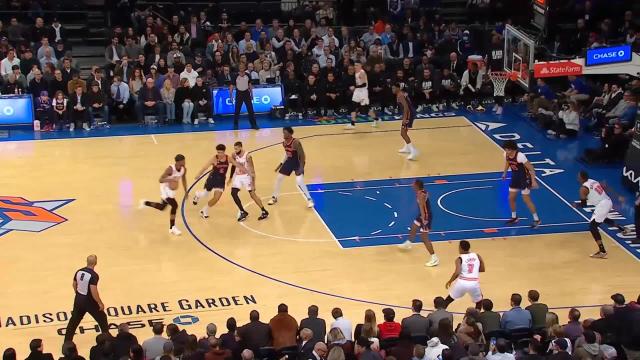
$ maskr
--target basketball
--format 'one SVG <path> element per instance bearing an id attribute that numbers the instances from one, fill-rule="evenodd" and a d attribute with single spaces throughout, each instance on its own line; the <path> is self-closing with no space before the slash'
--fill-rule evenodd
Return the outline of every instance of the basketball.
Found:
<path id="1" fill-rule="evenodd" d="M 177 190 L 179 186 L 179 182 L 177 180 L 173 180 L 168 183 L 171 190 Z"/>
<path id="2" fill-rule="evenodd" d="M 512 81 L 516 81 L 518 78 L 518 73 L 514 71 L 509 74 L 509 79 Z"/>

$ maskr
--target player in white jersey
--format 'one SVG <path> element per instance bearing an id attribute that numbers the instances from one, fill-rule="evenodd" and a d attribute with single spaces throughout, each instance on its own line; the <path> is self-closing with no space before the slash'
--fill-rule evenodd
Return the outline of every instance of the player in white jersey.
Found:
<path id="1" fill-rule="evenodd" d="M 368 80 L 367 75 L 360 62 L 355 62 L 354 66 L 355 68 L 355 87 L 353 90 L 352 101 L 351 122 L 346 127 L 346 129 L 354 129 L 358 113 L 364 114 L 368 112 L 368 114 L 372 119 L 372 127 L 376 127 L 381 120 L 377 116 L 375 112 L 369 107 L 370 103 L 368 91 Z"/>
<path id="2" fill-rule="evenodd" d="M 601 235 L 599 231 L 599 226 L 604 223 L 611 227 L 617 227 L 621 232 L 625 232 L 625 228 L 615 223 L 614 220 L 608 217 L 613 205 L 612 201 L 598 181 L 591 179 L 586 171 L 580 171 L 578 175 L 578 180 L 580 184 L 580 201 L 573 203 L 577 207 L 595 206 L 589 224 L 589 229 L 598 246 L 598 251 L 590 256 L 594 258 L 606 259 L 607 253 L 602 241 Z"/>
<path id="3" fill-rule="evenodd" d="M 170 214 L 170 228 L 169 232 L 174 235 L 178 236 L 182 233 L 175 225 L 175 219 L 178 207 L 178 204 L 175 198 L 180 179 L 181 180 L 186 194 L 187 189 L 185 159 L 184 155 L 180 154 L 175 156 L 175 164 L 168 166 L 159 178 L 160 185 L 161 201 L 160 203 L 143 200 L 140 201 L 140 207 L 148 206 L 163 211 L 168 205 L 171 207 Z"/>
<path id="4" fill-rule="evenodd" d="M 470 243 L 464 240 L 459 243 L 459 251 L 460 255 L 455 261 L 456 268 L 450 279 L 445 286 L 449 290 L 449 294 L 445 300 L 446 306 L 450 304 L 455 300 L 460 298 L 467 294 L 471 296 L 472 300 L 476 305 L 476 309 L 481 310 L 483 296 L 480 288 L 479 277 L 479 272 L 485 272 L 485 265 L 483 259 L 477 254 L 470 251 Z"/>
<path id="5" fill-rule="evenodd" d="M 232 187 L 231 191 L 231 195 L 240 212 L 238 219 L 239 222 L 245 220 L 249 214 L 244 208 L 238 194 L 241 189 L 246 189 L 255 203 L 261 210 L 261 214 L 257 220 L 263 220 L 267 218 L 269 214 L 264 207 L 260 198 L 255 192 L 255 170 L 251 156 L 243 150 L 243 145 L 241 141 L 234 144 L 234 152 L 230 159 L 232 165 L 230 177 L 227 184 L 231 183 Z"/>

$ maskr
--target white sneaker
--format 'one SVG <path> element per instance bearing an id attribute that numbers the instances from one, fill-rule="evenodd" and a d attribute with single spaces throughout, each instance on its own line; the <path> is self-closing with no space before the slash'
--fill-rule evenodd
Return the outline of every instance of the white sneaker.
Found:
<path id="1" fill-rule="evenodd" d="M 418 105 L 416 109 L 416 111 L 420 113 L 420 111 L 421 113 L 424 109 L 423 105 Z"/>
<path id="2" fill-rule="evenodd" d="M 355 125 L 349 123 L 349 125 L 348 123 L 345 127 L 346 130 L 351 130 L 355 129 Z"/>
<path id="3" fill-rule="evenodd" d="M 445 104 L 441 104 L 443 103 L 439 104 L 439 111 L 444 111 L 445 107 Z"/>
<path id="4" fill-rule="evenodd" d="M 273 196 L 272 196 L 270 200 L 266 203 L 269 205 L 273 205 L 277 203 L 277 198 Z"/>
<path id="5" fill-rule="evenodd" d="M 208 123 L 211 124 L 215 124 L 215 120 L 214 122 L 213 118 L 208 118 Z"/>
<path id="6" fill-rule="evenodd" d="M 142 200 L 139 200 L 138 209 L 144 209 L 146 207 L 145 202 L 148 200 L 144 199 L 140 199 Z"/>
<path id="7" fill-rule="evenodd" d="M 208 211 L 206 207 L 204 208 L 199 211 L 200 215 L 203 219 L 205 219 L 209 218 Z"/>
<path id="8" fill-rule="evenodd" d="M 90 128 L 88 124 L 87 123 L 83 123 L 83 129 L 87 131 L 91 129 Z"/>
<path id="9" fill-rule="evenodd" d="M 384 113 L 388 115 L 393 115 L 393 112 L 391 108 L 389 107 L 388 107 L 384 109 Z"/>
<path id="10" fill-rule="evenodd" d="M 169 230 L 169 233 L 176 236 L 179 236 L 183 233 L 180 230 L 179 231 L 175 225 Z"/>
<path id="11" fill-rule="evenodd" d="M 414 161 L 417 160 L 417 155 L 418 157 L 419 151 L 417 149 L 413 149 L 407 157 L 407 161 L 408 160 Z"/>
<path id="12" fill-rule="evenodd" d="M 315 205 L 313 201 L 314 200 L 308 200 L 307 204 L 307 208 L 313 208 Z"/>
<path id="13" fill-rule="evenodd" d="M 193 205 L 197 205 L 199 201 L 199 197 L 197 193 L 194 196 L 192 201 Z"/>
<path id="14" fill-rule="evenodd" d="M 69 129 L 70 131 L 74 131 L 75 129 L 75 124 L 73 123 L 71 123 Z"/>
<path id="15" fill-rule="evenodd" d="M 477 112 L 484 112 L 485 110 L 485 108 L 481 105 L 480 105 L 476 107 L 475 110 Z"/>
<path id="16" fill-rule="evenodd" d="M 503 108 L 502 106 L 498 106 L 497 110 L 495 111 L 496 115 L 501 115 L 503 112 Z"/>
<path id="17" fill-rule="evenodd" d="M 439 260 L 437 256 L 438 255 L 433 254 L 431 257 L 431 259 L 427 262 L 425 264 L 426 267 L 435 267 L 435 266 L 439 265 Z"/>
<path id="18" fill-rule="evenodd" d="M 406 154 L 410 153 L 410 150 L 407 144 L 405 144 L 402 148 L 397 151 L 400 153 L 408 153 Z"/>
<path id="19" fill-rule="evenodd" d="M 549 135 L 556 135 L 556 132 L 552 130 L 548 130 L 547 133 Z"/>
<path id="20" fill-rule="evenodd" d="M 371 124 L 371 127 L 375 127 L 374 128 L 378 126 L 378 120 L 376 120 L 374 119 Z"/>
<path id="21" fill-rule="evenodd" d="M 435 105 L 431 105 L 431 108 L 433 112 L 437 112 L 438 110 L 438 106 L 434 104 Z"/>
<path id="22" fill-rule="evenodd" d="M 499 105 L 497 104 L 495 104 L 492 109 L 492 112 L 497 112 L 499 107 Z"/>
<path id="23" fill-rule="evenodd" d="M 412 248 L 412 244 L 411 241 L 407 240 L 406 241 L 399 245 L 397 246 L 402 250 L 410 250 Z"/>
<path id="24" fill-rule="evenodd" d="M 453 103 L 452 102 L 451 106 L 454 110 L 458 110 L 459 108 L 457 104 Z"/>
<path id="25" fill-rule="evenodd" d="M 197 118 L 193 121 L 193 125 L 198 125 L 199 123 L 199 119 Z"/>

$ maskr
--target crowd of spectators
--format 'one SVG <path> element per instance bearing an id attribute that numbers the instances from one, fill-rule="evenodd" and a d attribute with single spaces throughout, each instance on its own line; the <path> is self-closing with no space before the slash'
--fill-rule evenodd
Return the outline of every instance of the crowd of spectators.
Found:
<path id="1" fill-rule="evenodd" d="M 424 311 L 422 301 L 414 299 L 411 304 L 412 314 L 397 322 L 395 310 L 388 308 L 382 309 L 383 321 L 378 323 L 375 311 L 367 309 L 364 314 L 363 322 L 355 324 L 338 308 L 332 309 L 330 323 L 319 317 L 319 308 L 314 305 L 308 307 L 308 317 L 299 322 L 290 315 L 286 304 L 279 304 L 276 315 L 267 323 L 262 321 L 259 312 L 254 310 L 249 313 L 249 322 L 241 326 L 233 316 L 226 321 L 226 332 L 219 334 L 218 327 L 212 323 L 208 324 L 201 338 L 173 324 L 154 323 L 149 338 L 140 342 L 125 323 L 119 325 L 115 337 L 108 333 L 98 334 L 96 344 L 89 350 L 89 360 L 263 360 L 292 359 L 299 360 L 565 360 L 638 360 L 640 355 L 640 299 L 627 303 L 622 293 L 611 295 L 612 303 L 601 307 L 599 319 L 582 319 L 580 309 L 570 308 L 564 320 L 542 303 L 538 291 L 530 290 L 527 295 L 528 306 L 523 307 L 521 294 L 511 294 L 511 308 L 501 314 L 493 310 L 493 301 L 484 298 L 481 311 L 471 307 L 467 309 L 461 322 L 455 326 L 453 314 L 446 310 L 444 298 L 434 298 L 434 311 Z M 30 344 L 30 352 L 26 360 L 53 360 L 52 354 L 44 353 L 42 339 L 33 339 Z M 63 343 L 61 360 L 83 360 L 73 341 Z M 3 360 L 15 360 L 19 358 L 14 348 L 4 350 Z"/>

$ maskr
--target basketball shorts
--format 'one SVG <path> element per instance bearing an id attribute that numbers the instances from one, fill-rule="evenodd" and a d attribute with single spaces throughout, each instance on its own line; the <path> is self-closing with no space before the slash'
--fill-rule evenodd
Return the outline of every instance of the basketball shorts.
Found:
<path id="1" fill-rule="evenodd" d="M 476 303 L 482 300 L 483 296 L 480 287 L 479 281 L 472 281 L 457 279 L 452 285 L 449 290 L 449 295 L 454 299 L 458 299 L 462 297 L 466 294 L 469 294 L 471 297 L 473 302 Z"/>
<path id="2" fill-rule="evenodd" d="M 414 118 L 412 115 L 405 124 L 404 120 L 401 127 L 403 129 L 409 129 L 413 127 Z"/>
<path id="3" fill-rule="evenodd" d="M 244 175 L 235 175 L 232 181 L 232 188 L 243 189 L 248 190 L 246 191 L 251 191 L 253 190 L 251 177 L 247 174 L 242 174 Z"/>
<path id="4" fill-rule="evenodd" d="M 598 223 L 603 223 L 606 218 L 607 218 L 609 213 L 611 210 L 613 205 L 611 200 L 609 199 L 607 200 L 603 200 L 598 203 L 595 208 L 592 214 L 590 221 L 595 221 Z"/>
<path id="5" fill-rule="evenodd" d="M 161 183 L 160 186 L 160 190 L 161 198 L 162 200 L 166 200 L 168 198 L 175 198 L 176 194 L 176 191 L 169 188 L 169 185 L 165 183 Z"/>
<path id="6" fill-rule="evenodd" d="M 298 176 L 303 174 L 303 169 L 300 169 L 300 165 L 299 161 L 293 160 L 286 160 L 282 165 L 279 170 L 279 173 L 286 176 L 290 176 L 292 172 L 295 172 L 295 175 Z"/>
<path id="7" fill-rule="evenodd" d="M 528 177 L 512 177 L 511 182 L 510 180 L 509 191 L 512 192 L 519 192 L 523 195 L 526 195 L 530 194 L 531 184 L 531 179 Z"/>
<path id="8" fill-rule="evenodd" d="M 208 176 L 204 186 L 205 190 L 209 192 L 214 191 L 220 191 L 220 192 L 224 191 L 225 187 L 225 178 L 217 174 L 213 175 L 213 174 Z"/>
<path id="9" fill-rule="evenodd" d="M 421 232 L 428 232 L 431 230 L 432 218 L 428 217 L 426 222 L 421 219 L 423 218 L 419 215 L 414 219 L 414 224 L 418 226 Z"/>

